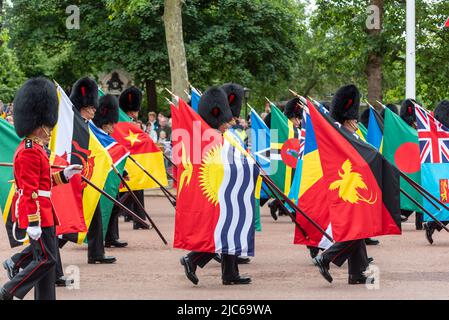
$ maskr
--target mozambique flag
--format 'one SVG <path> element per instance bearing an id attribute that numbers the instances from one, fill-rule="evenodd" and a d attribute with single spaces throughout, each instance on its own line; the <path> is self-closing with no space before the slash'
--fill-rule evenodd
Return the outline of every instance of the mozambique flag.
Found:
<path id="1" fill-rule="evenodd" d="M 57 212 L 60 224 L 56 229 L 57 235 L 60 235 L 69 233 L 86 231 L 81 203 L 81 179 L 79 175 L 76 175 L 70 179 L 70 183 L 53 187 L 51 195 L 51 199 L 56 212 Z M 19 246 L 23 244 L 16 241 L 13 236 L 12 231 L 13 222 L 10 215 L 11 211 L 12 200 L 15 190 L 13 182 L 13 167 L 0 167 L 0 208 L 3 214 L 3 220 L 6 227 L 8 237 L 11 247 Z M 0 162 L 13 163 L 13 159 L 15 151 L 21 140 L 16 134 L 14 127 L 1 118 L 0 120 L 0 135 L 2 139 L 0 146 Z M 56 165 L 67 165 L 66 161 L 56 156 L 54 163 Z M 26 233 L 22 230 L 16 230 L 16 239 L 23 239 Z M 53 169 L 53 171 L 58 171 L 61 169 Z"/>
<path id="2" fill-rule="evenodd" d="M 89 127 L 89 124 L 81 116 L 77 110 L 73 108 L 70 100 L 60 86 L 58 86 L 59 108 L 58 122 L 53 132 L 52 138 L 50 142 L 50 150 L 56 155 L 61 157 L 72 164 L 79 164 L 83 166 L 83 170 L 82 174 L 100 189 L 104 188 L 112 163 L 112 159 L 106 150 L 101 144 Z M 101 194 L 85 182 L 82 182 L 83 192 L 82 197 L 83 211 L 85 224 L 88 230 L 94 213 L 99 202 Z M 86 237 L 86 232 L 79 232 L 71 234 L 63 235 L 66 239 L 77 243 L 82 244 Z"/>
<path id="3" fill-rule="evenodd" d="M 420 153 L 418 136 L 418 132 L 403 121 L 401 117 L 394 113 L 389 108 L 385 108 L 385 115 L 383 135 L 383 156 L 415 182 L 421 185 L 421 174 Z M 422 203 L 422 196 L 401 177 L 400 185 L 402 189 L 420 203 Z M 400 201 L 401 205 L 401 209 L 413 211 L 420 211 L 422 210 L 402 194 L 401 195 Z"/>
<path id="4" fill-rule="evenodd" d="M 171 108 L 173 129 L 185 133 L 182 137 L 178 135 L 173 136 L 173 149 L 174 163 L 178 166 L 177 175 L 178 184 L 175 226 L 174 247 L 187 250 L 233 254 L 243 256 L 254 256 L 255 217 L 254 212 L 255 201 L 254 196 L 256 183 L 259 172 L 252 159 L 245 157 L 246 151 L 240 146 L 233 143 L 232 137 L 224 138 L 215 130 L 209 127 L 194 110 L 181 100 L 177 109 L 173 104 Z"/>
<path id="5" fill-rule="evenodd" d="M 313 220 L 317 221 L 332 234 L 336 242 L 360 239 L 383 235 L 401 233 L 399 197 L 399 171 L 385 159 L 376 150 L 333 122 L 333 120 L 317 111 L 312 104 L 308 102 L 310 118 L 307 120 L 306 143 L 311 130 L 314 135 L 315 144 L 309 141 L 308 151 L 304 156 L 299 205 Z M 311 239 L 306 239 L 297 231 L 295 238 L 296 243 L 315 245 L 319 245 L 323 237 L 313 229 L 301 215 L 297 215 L 298 222 L 302 225 Z"/>
<path id="6" fill-rule="evenodd" d="M 168 185 L 163 155 L 162 151 L 153 141 L 137 124 L 133 123 L 131 118 L 126 115 L 120 108 L 119 111 L 119 121 L 114 127 L 114 131 L 111 136 L 120 144 L 129 150 L 131 156 L 155 178 L 164 186 Z M 128 183 L 131 190 L 140 190 L 154 188 L 158 187 L 158 184 L 144 173 L 132 160 L 127 159 L 125 167 L 129 175 L 130 180 Z M 125 187 L 119 191 L 128 191 Z"/>
<path id="7" fill-rule="evenodd" d="M 383 120 L 381 116 L 374 108 L 370 108 L 370 113 L 369 117 L 368 130 L 366 138 L 366 142 L 370 143 L 373 147 L 375 147 L 381 154 L 382 152 L 383 138 L 383 132 L 384 128 Z"/>
<path id="8" fill-rule="evenodd" d="M 124 147 L 118 143 L 109 135 L 101 129 L 95 126 L 94 122 L 89 122 L 90 128 L 103 147 L 107 150 L 115 167 L 116 167 L 120 174 L 123 174 L 125 163 L 130 152 Z M 102 195 L 100 199 L 100 206 L 102 214 L 103 238 L 105 238 L 114 203 Z M 121 182 L 119 177 L 111 167 L 104 187 L 104 191 L 111 196 L 115 198 L 117 196 Z"/>
<path id="9" fill-rule="evenodd" d="M 300 148 L 299 131 L 295 128 L 293 124 L 276 106 L 272 105 L 271 110 L 271 129 L 270 133 L 271 143 L 271 149 L 270 156 L 271 162 L 270 171 L 271 177 L 277 186 L 287 195 L 289 194 L 296 167 L 298 163 L 298 159 Z"/>

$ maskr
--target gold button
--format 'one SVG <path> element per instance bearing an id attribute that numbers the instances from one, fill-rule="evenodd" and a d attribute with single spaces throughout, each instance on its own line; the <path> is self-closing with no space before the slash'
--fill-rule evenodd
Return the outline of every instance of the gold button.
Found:
<path id="1" fill-rule="evenodd" d="M 33 200 L 34 199 L 37 199 L 38 198 L 38 194 L 35 192 L 33 192 L 31 196 Z"/>

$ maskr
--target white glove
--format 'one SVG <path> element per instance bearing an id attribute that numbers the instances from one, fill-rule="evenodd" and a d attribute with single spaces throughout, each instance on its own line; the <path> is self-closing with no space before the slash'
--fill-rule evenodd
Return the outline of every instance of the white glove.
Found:
<path id="1" fill-rule="evenodd" d="M 26 231 L 30 238 L 36 241 L 41 237 L 42 231 L 41 227 L 39 226 L 29 226 L 26 230 Z"/>
<path id="2" fill-rule="evenodd" d="M 83 168 L 81 165 L 70 165 L 66 167 L 63 172 L 66 179 L 68 180 L 74 176 L 76 174 L 81 173 L 81 172 Z"/>

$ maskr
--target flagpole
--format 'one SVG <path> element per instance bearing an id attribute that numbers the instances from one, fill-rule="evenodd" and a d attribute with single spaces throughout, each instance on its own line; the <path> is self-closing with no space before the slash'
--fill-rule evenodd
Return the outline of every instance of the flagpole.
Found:
<path id="1" fill-rule="evenodd" d="M 416 99 L 416 50 L 415 48 L 416 38 L 415 31 L 416 33 L 415 18 L 415 0 L 406 0 L 406 95 L 405 99 Z"/>
<path id="2" fill-rule="evenodd" d="M 431 203 L 433 202 L 429 199 L 429 197 L 435 202 L 442 206 L 445 209 L 449 211 L 449 207 L 439 200 L 437 198 L 424 188 L 409 177 L 407 175 L 400 171 L 401 177 L 402 177 L 417 191 L 422 195 Z"/>
<path id="3" fill-rule="evenodd" d="M 132 160 L 144 173 L 159 185 L 160 189 L 161 189 L 172 204 L 175 208 L 176 204 L 176 197 L 171 193 L 155 178 L 136 160 L 130 155 L 127 157 Z M 171 199 L 168 198 L 170 197 Z"/>
<path id="4" fill-rule="evenodd" d="M 448 232 L 449 232 L 449 229 L 440 221 L 433 215 L 427 210 L 417 201 L 411 196 L 401 188 L 400 190 L 403 195 L 404 195 L 416 205 L 426 214 L 430 216 L 439 226 Z"/>
<path id="5" fill-rule="evenodd" d="M 135 202 L 145 214 L 145 215 L 150 223 L 164 243 L 165 245 L 169 244 L 167 242 L 153 221 L 147 212 L 145 208 L 142 203 L 138 200 L 137 196 L 134 193 L 130 188 L 123 176 L 120 173 L 114 164 L 111 165 L 114 171 L 120 179 L 122 183 L 126 188 Z"/>
<path id="6" fill-rule="evenodd" d="M 245 150 L 244 155 L 252 159 L 262 174 L 262 178 L 272 192 L 275 197 L 277 193 L 282 199 L 277 198 L 278 200 L 287 202 L 289 206 L 299 213 L 307 220 L 322 234 L 326 237 L 329 241 L 334 242 L 333 238 L 327 234 L 325 230 L 324 230 L 312 219 L 303 211 L 279 189 L 271 178 L 267 174 L 260 164 L 256 161 L 252 154 L 251 154 Z M 308 236 L 296 220 L 292 213 L 286 208 L 284 204 L 283 205 L 288 213 L 292 219 L 292 221 L 302 232 L 307 239 Z M 229 138 L 223 137 L 226 139 L 233 145 L 232 141 L 229 141 Z"/>

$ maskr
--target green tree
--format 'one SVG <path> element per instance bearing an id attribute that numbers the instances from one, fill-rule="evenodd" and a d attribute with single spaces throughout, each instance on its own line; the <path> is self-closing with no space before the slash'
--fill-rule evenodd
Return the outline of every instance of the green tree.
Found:
<path id="1" fill-rule="evenodd" d="M 6 103 L 11 102 L 14 98 L 16 90 L 18 89 L 25 79 L 24 74 L 18 66 L 18 61 L 15 55 L 14 51 L 8 48 L 8 42 L 9 38 L 8 33 L 6 29 L 2 29 L 0 32 L 0 62 L 0 100 Z"/>

